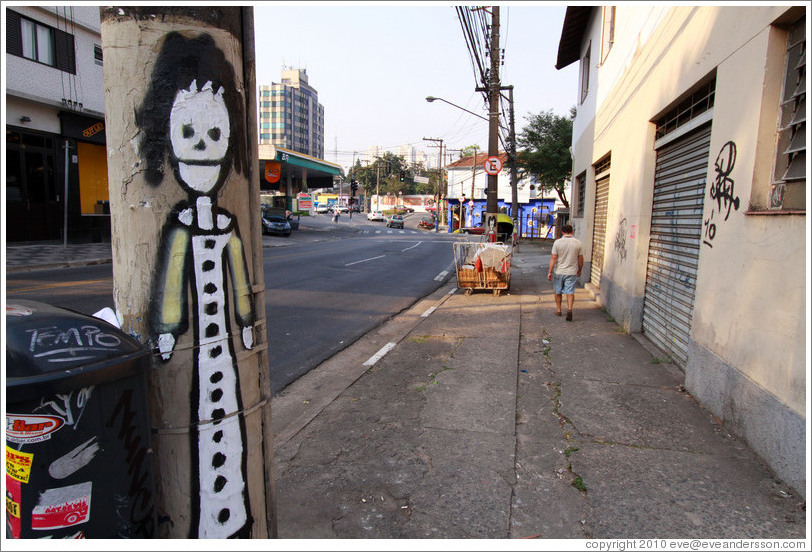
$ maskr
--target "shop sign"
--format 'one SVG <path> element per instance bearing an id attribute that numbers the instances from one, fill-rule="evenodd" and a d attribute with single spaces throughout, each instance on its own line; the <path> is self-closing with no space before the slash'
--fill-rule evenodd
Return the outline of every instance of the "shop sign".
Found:
<path id="1" fill-rule="evenodd" d="M 279 182 L 281 175 L 281 162 L 277 161 L 266 161 L 265 166 L 265 177 L 266 181 L 273 184 Z"/>

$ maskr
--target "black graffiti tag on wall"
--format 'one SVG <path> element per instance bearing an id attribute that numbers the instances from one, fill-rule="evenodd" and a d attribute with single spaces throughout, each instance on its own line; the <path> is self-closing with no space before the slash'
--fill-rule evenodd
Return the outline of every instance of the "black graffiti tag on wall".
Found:
<path id="1" fill-rule="evenodd" d="M 728 220 L 732 208 L 738 211 L 740 204 L 740 198 L 734 195 L 734 180 L 729 176 L 735 166 L 736 158 L 736 144 L 729 140 L 721 149 L 714 163 L 714 168 L 716 175 L 714 182 L 710 186 L 709 192 L 711 199 L 715 200 L 716 204 L 712 209 L 709 218 L 704 221 L 705 230 L 703 243 L 711 247 L 716 234 L 717 226 L 713 220 L 716 213 L 720 215 L 724 212 L 724 221 Z"/>
<path id="2" fill-rule="evenodd" d="M 625 261 L 627 254 L 626 240 L 627 232 L 627 219 L 623 218 L 620 223 L 616 234 L 614 247 L 621 262 Z"/>
<path id="3" fill-rule="evenodd" d="M 129 527 L 131 534 L 121 536 L 129 538 L 151 538 L 155 535 L 153 495 L 150 484 L 148 466 L 151 461 L 148 451 L 146 437 L 139 434 L 137 417 L 138 412 L 133 404 L 133 389 L 125 389 L 120 399 L 106 424 L 107 428 L 117 428 L 116 437 L 122 441 L 126 452 L 127 474 L 130 480 L 126 499 L 121 498 L 119 507 L 125 512 L 121 516 L 127 518 L 124 526 Z"/>

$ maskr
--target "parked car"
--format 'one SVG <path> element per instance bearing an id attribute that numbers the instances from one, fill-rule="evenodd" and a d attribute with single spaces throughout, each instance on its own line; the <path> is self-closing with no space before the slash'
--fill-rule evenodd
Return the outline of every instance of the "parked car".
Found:
<path id="1" fill-rule="evenodd" d="M 318 203 L 315 208 L 316 213 L 325 214 L 329 212 L 330 208 L 326 203 Z"/>
<path id="2" fill-rule="evenodd" d="M 395 211 L 398 212 L 403 212 L 410 213 L 414 212 L 414 208 L 408 207 L 404 205 L 396 205 L 395 207 Z"/>
<path id="3" fill-rule="evenodd" d="M 418 228 L 434 229 L 436 221 L 435 217 L 431 216 L 432 217 L 422 217 L 418 223 Z"/>
<path id="4" fill-rule="evenodd" d="M 337 210 L 342 213 L 347 213 L 349 212 L 349 208 L 345 205 L 340 205 L 334 204 L 329 208 L 330 212 L 335 213 Z"/>
<path id="5" fill-rule="evenodd" d="M 386 222 L 386 226 L 392 228 L 399 228 L 404 229 L 404 220 L 401 214 L 392 214 Z"/>
<path id="6" fill-rule="evenodd" d="M 485 229 L 482 223 L 474 226 L 463 227 L 455 231 L 455 233 L 472 234 L 477 235 L 481 235 L 485 233 Z"/>
<path id="7" fill-rule="evenodd" d="M 368 220 L 373 221 L 385 221 L 385 218 L 382 211 L 378 210 L 376 211 L 371 211 L 367 216 Z"/>
<path id="8" fill-rule="evenodd" d="M 286 220 L 284 216 L 276 215 L 263 215 L 262 220 L 263 234 L 271 234 L 285 236 L 291 236 L 291 226 Z"/>

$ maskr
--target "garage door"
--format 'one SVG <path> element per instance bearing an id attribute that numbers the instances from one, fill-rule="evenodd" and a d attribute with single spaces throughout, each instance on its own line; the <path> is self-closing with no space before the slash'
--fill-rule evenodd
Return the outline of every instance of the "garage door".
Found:
<path id="1" fill-rule="evenodd" d="M 643 331 L 647 338 L 665 352 L 675 364 L 684 368 L 687 360 L 687 351 L 695 296 L 696 278 L 701 239 L 703 206 L 709 157 L 710 135 L 711 128 L 709 124 L 657 150 L 652 219 L 643 314 Z"/>
<path id="2" fill-rule="evenodd" d="M 604 256 L 606 237 L 606 229 L 610 179 L 607 177 L 600 180 L 596 181 L 596 202 L 593 232 L 593 247 L 591 261 L 591 271 L 590 282 L 595 286 L 599 288 Z"/>

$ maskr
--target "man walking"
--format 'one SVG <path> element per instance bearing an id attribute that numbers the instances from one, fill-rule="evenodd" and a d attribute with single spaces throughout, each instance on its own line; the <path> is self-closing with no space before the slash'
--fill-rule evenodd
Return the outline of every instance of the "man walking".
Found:
<path id="1" fill-rule="evenodd" d="M 548 279 L 553 281 L 557 317 L 562 315 L 562 295 L 567 295 L 567 309 L 566 320 L 571 322 L 574 303 L 574 287 L 581 274 L 584 260 L 582 243 L 573 236 L 573 226 L 568 223 L 562 226 L 562 237 L 555 241 L 552 248 L 552 256 L 549 264 Z"/>

